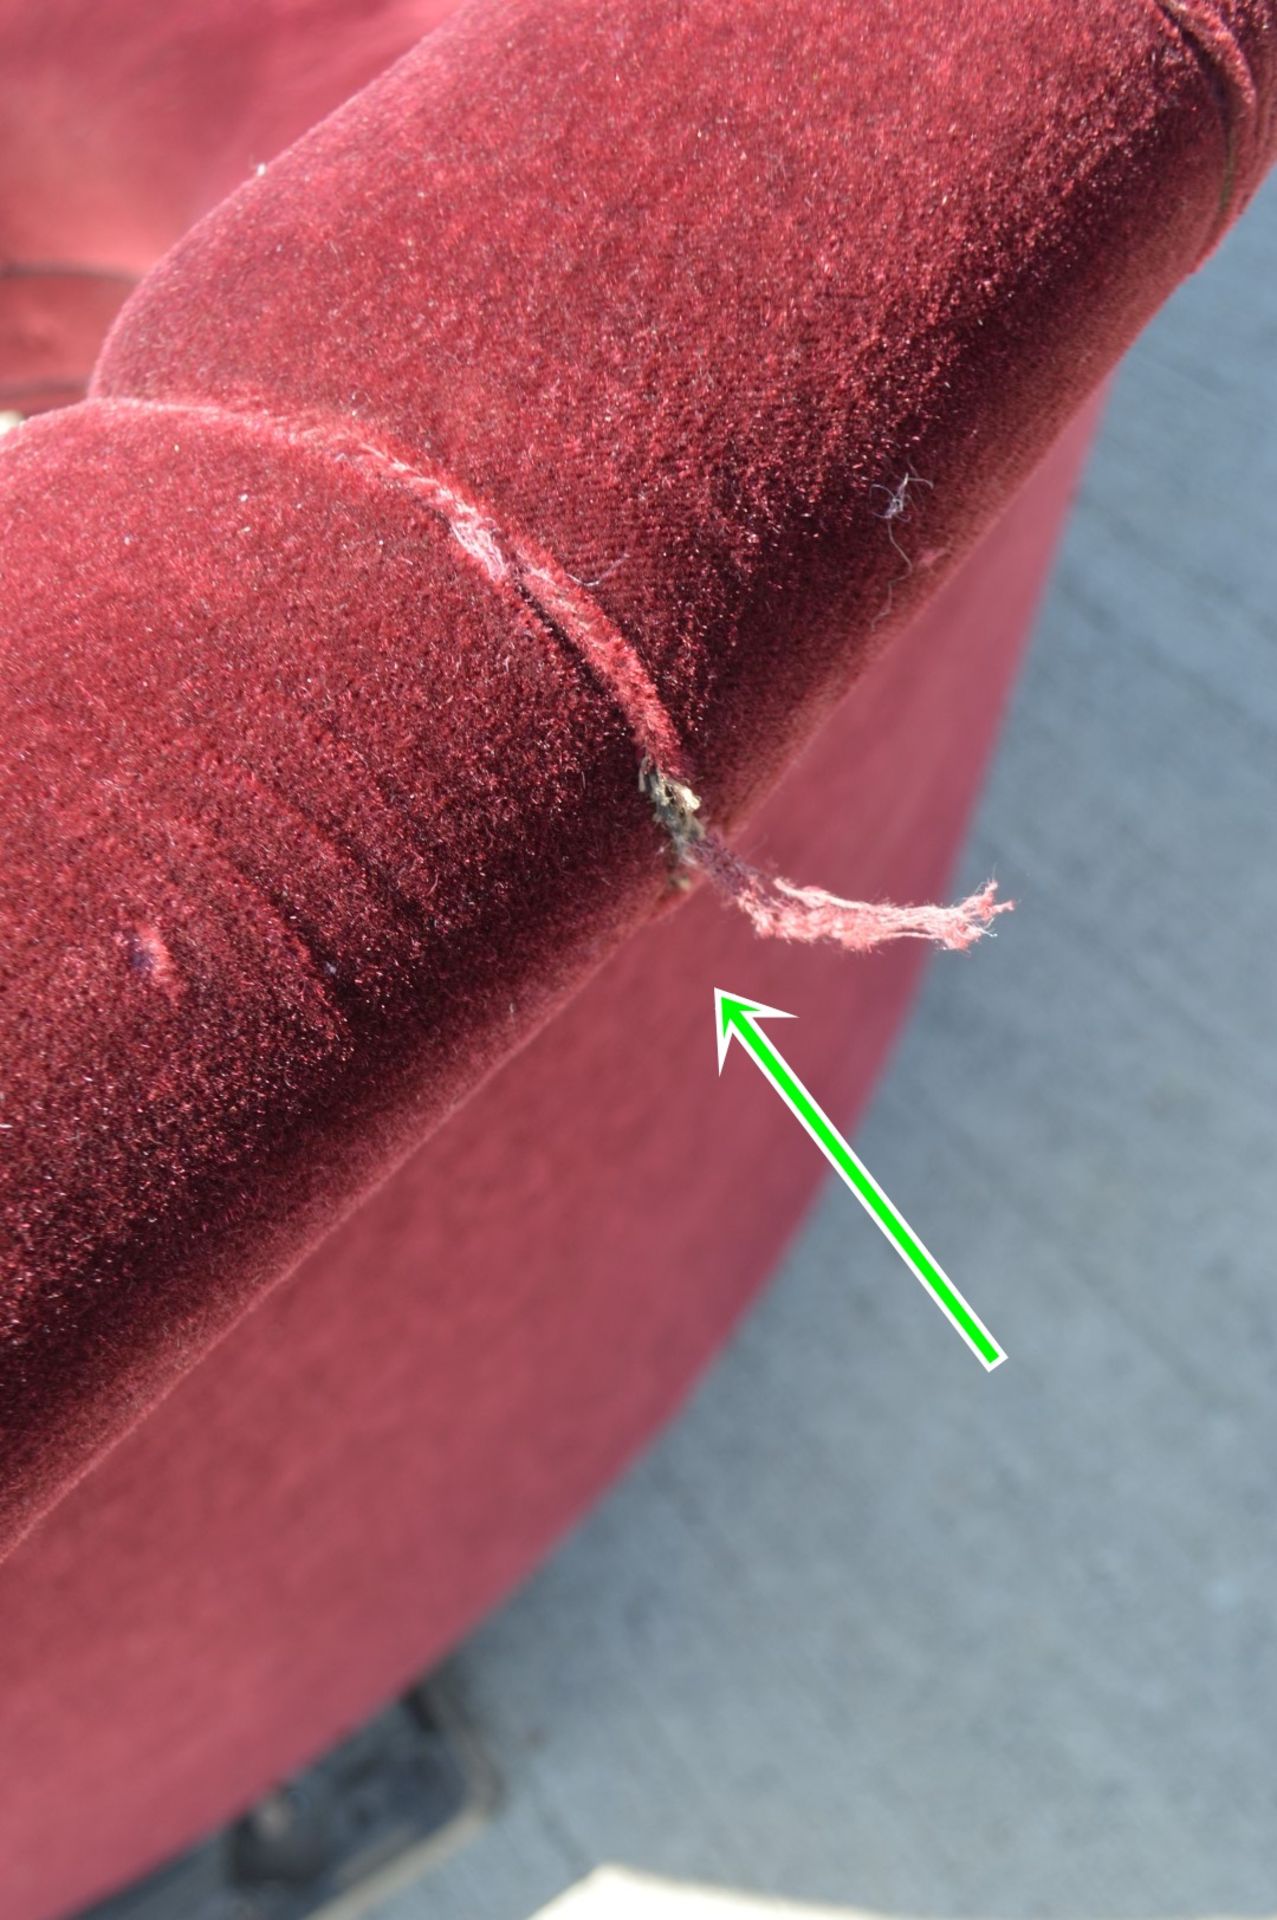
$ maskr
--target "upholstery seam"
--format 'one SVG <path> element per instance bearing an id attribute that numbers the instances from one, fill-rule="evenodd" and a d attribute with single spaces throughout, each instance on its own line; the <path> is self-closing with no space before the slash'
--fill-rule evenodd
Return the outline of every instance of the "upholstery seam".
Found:
<path id="1" fill-rule="evenodd" d="M 1209 255 L 1252 190 L 1254 168 L 1250 151 L 1259 139 L 1260 90 L 1253 67 L 1238 35 L 1215 0 L 1148 0 L 1163 21 L 1174 29 L 1200 66 L 1217 106 L 1226 152 L 1219 199 L 1201 257 Z"/>
<path id="2" fill-rule="evenodd" d="M 546 552 L 504 531 L 496 516 L 437 473 L 412 464 L 372 441 L 342 432 L 336 422 L 290 420 L 286 416 L 214 403 L 141 399 L 129 396 L 93 395 L 87 404 L 210 421 L 278 440 L 291 447 L 312 450 L 396 485 L 419 499 L 446 526 L 456 542 L 493 585 L 510 590 L 561 643 L 565 642 L 621 710 L 642 756 L 677 781 L 687 779 L 685 755 L 672 720 L 635 648 L 577 581 Z"/>

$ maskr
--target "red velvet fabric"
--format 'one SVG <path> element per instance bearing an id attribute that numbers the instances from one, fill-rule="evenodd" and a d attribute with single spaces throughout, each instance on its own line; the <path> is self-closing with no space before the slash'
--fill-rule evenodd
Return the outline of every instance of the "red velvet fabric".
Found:
<path id="1" fill-rule="evenodd" d="M 148 278 L 115 327 L 88 404 L 29 423 L 0 446 L 0 694 L 6 715 L 0 818 L 7 863 L 0 1368 L 5 1441 L 0 1518 L 13 1539 L 221 1333 L 581 985 L 618 942 L 669 900 L 667 846 L 637 788 L 635 742 L 614 700 L 536 597 L 493 579 L 416 483 L 451 487 L 512 540 L 553 555 L 619 630 L 660 693 L 711 816 L 729 823 L 758 798 L 900 620 L 947 574 L 1146 316 L 1242 203 L 1272 145 L 1273 1 L 1169 7 L 1101 0 L 1068 21 L 1040 0 L 967 0 L 910 22 L 875 6 L 708 0 L 675 12 L 653 0 L 568 10 L 550 0 L 478 0 L 219 208 Z M 910 474 L 926 485 L 908 572 L 884 504 Z"/>
<path id="2" fill-rule="evenodd" d="M 712 1033 L 711 987 L 733 983 L 798 1013 L 785 1046 L 834 1111 L 849 1121 L 867 1093 L 918 973 L 921 949 L 900 944 L 850 966 L 839 955 L 758 943 L 745 923 L 702 896 L 623 947 L 582 994 L 189 1375 L 0 1567 L 0 1752 L 23 1760 L 0 1769 L 0 1858 L 4 1920 L 46 1920 L 152 1866 L 317 1753 L 451 1647 L 538 1558 L 669 1412 L 771 1268 L 823 1165 L 750 1072 L 719 1082 Z M 930 897 L 943 892 L 1090 424 L 1078 421 L 977 552 L 871 669 L 751 826 L 749 848 L 791 866 L 806 858 L 847 891 Z M 858 1281 L 851 1233 L 845 1314 L 831 1341 L 873 1343 L 875 1306 Z"/>
<path id="3" fill-rule="evenodd" d="M 418 40 L 451 11 L 456 0 L 108 0 L 0 0 L 0 409 L 30 414 L 80 400 L 108 325 L 133 284 L 200 215 Z"/>

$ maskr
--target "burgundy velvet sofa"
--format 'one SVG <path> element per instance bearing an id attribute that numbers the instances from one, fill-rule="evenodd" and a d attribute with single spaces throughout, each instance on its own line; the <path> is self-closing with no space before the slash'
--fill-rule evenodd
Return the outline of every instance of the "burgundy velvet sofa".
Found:
<path id="1" fill-rule="evenodd" d="M 792 1051 L 841 1120 L 855 1120 L 914 991 L 926 946 L 764 876 L 789 873 L 854 900 L 924 902 L 944 896 L 1109 370 L 1148 316 L 1239 213 L 1273 154 L 1277 0 L 949 0 L 943 9 L 844 0 L 471 0 L 464 6 L 142 5 L 113 12 L 102 59 L 56 38 L 49 8 L 1 6 L 0 404 L 32 417 L 0 438 L 0 834 L 4 854 L 0 1122 L 0 1917 L 48 1920 L 126 1881 L 244 1806 L 435 1662 L 538 1561 L 677 1405 L 776 1262 L 819 1178 L 819 1161 L 756 1085 L 718 1086 L 710 993 L 723 984 L 804 1014 Z M 952 946 L 979 932 L 968 918 L 934 923 Z"/>

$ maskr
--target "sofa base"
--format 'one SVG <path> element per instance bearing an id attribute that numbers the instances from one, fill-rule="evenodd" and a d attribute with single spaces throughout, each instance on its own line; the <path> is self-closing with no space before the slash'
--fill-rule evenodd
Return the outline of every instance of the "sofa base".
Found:
<path id="1" fill-rule="evenodd" d="M 432 1682 L 417 1687 L 264 1798 L 239 1818 L 177 1859 L 85 1913 L 82 1920 L 322 1920 L 351 1920 L 469 1837 L 488 1814 L 495 1798 L 492 1770 L 442 1685 Z"/>

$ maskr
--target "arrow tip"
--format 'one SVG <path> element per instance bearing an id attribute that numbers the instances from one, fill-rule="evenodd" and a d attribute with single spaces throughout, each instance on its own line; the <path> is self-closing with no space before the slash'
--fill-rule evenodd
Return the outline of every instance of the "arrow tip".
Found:
<path id="1" fill-rule="evenodd" d="M 761 1004 L 742 996 L 714 989 L 715 1032 L 720 1075 L 733 1033 L 759 1019 L 796 1017 L 789 1013 Z"/>

